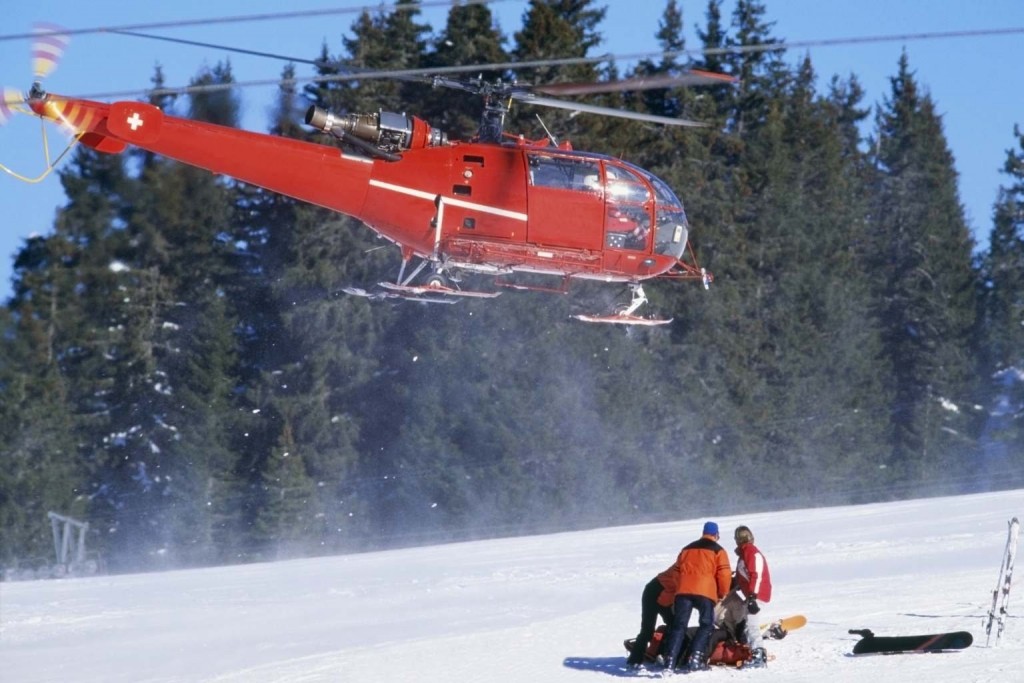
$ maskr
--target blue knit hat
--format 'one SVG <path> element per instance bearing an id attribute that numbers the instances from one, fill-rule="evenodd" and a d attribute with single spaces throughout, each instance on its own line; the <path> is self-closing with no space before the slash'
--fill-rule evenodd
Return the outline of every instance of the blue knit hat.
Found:
<path id="1" fill-rule="evenodd" d="M 709 521 L 704 524 L 702 534 L 704 535 L 719 536 L 719 529 L 717 523 Z"/>

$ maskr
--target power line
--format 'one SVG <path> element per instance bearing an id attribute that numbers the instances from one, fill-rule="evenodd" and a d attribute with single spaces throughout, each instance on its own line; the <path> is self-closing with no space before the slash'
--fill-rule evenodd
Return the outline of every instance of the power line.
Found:
<path id="1" fill-rule="evenodd" d="M 488 71 L 512 71 L 540 67 L 585 65 L 616 61 L 628 62 L 656 58 L 667 60 L 765 52 L 779 52 L 791 49 L 900 42 L 993 37 L 1024 34 L 1024 27 L 1004 27 L 999 28 L 909 33 L 805 40 L 670 51 L 657 51 L 510 62 L 399 70 L 362 70 L 350 73 L 289 79 L 290 83 L 309 82 L 324 82 L 389 78 L 424 78 L 436 75 L 450 75 Z M 317 66 L 330 64 L 344 69 L 345 65 L 180 38 L 144 33 L 140 31 L 251 22 L 297 19 L 368 12 L 419 10 L 438 7 L 453 7 L 453 0 L 423 0 L 419 2 L 400 2 L 393 5 L 370 5 L 232 16 L 62 30 L 63 35 L 112 34 L 197 46 L 243 54 Z M 140 91 L 136 90 L 89 94 L 80 96 L 98 99 L 147 95 L 184 94 L 250 87 L 263 87 L 283 84 L 282 78 Z M 32 39 L 38 36 L 34 33 L 0 35 L 0 41 Z M 496 4 L 508 0 L 462 0 L 464 5 Z"/>
<path id="2" fill-rule="evenodd" d="M 1024 34 L 1024 27 L 1000 28 L 896 34 L 779 42 L 663 52 L 657 51 L 577 57 L 410 69 L 362 70 L 350 73 L 288 79 L 291 83 L 314 82 L 330 82 L 387 78 L 424 78 L 437 75 L 451 75 L 489 71 L 514 71 L 540 67 L 585 65 L 616 61 L 634 61 L 656 58 L 665 60 L 763 52 L 779 52 L 792 49 L 931 40 L 942 40 L 1017 35 Z M 193 45 L 232 52 L 318 66 L 326 64 L 321 60 L 312 60 L 184 39 L 141 33 L 134 30 L 142 26 L 102 29 L 106 32 L 141 38 Z M 282 79 L 266 79 L 252 81 L 161 89 L 157 91 L 125 91 L 91 94 L 82 96 L 97 99 L 146 95 L 179 94 L 214 91 L 234 88 L 271 86 L 283 83 Z M 422 3 L 419 7 L 446 3 Z M 396 5 L 395 8 L 403 8 L 408 5 Z M 343 64 L 335 65 L 344 68 Z"/>
<path id="3" fill-rule="evenodd" d="M 437 7 L 452 6 L 452 0 L 424 0 L 420 2 L 402 2 L 391 5 L 380 4 L 352 7 L 229 16 L 214 18 L 144 23 L 116 26 L 60 30 L 61 34 L 69 36 L 76 35 L 125 32 L 131 31 L 215 25 L 222 24 L 309 18 L 342 14 L 371 13 L 387 10 L 394 11 L 416 10 Z M 36 33 L 29 32 L 16 34 L 0 35 L 0 41 L 32 39 L 37 37 Z M 465 5 L 493 4 L 509 0 L 462 0 Z"/>
<path id="4" fill-rule="evenodd" d="M 492 62 L 481 65 L 467 65 L 419 69 L 383 70 L 290 79 L 291 83 L 320 83 L 388 78 L 426 78 L 430 76 L 469 74 L 487 71 L 514 71 L 544 67 L 565 67 L 585 65 L 607 61 L 629 61 L 654 58 L 671 59 L 682 57 L 694 58 L 703 56 L 781 51 L 802 48 L 883 43 L 975 38 L 1024 34 L 1024 27 L 935 32 L 818 39 L 672 51 L 655 51 L 589 56 Z M 135 90 L 82 95 L 93 98 L 128 97 L 146 94 L 184 94 L 238 88 L 278 85 L 284 82 L 280 79 L 267 79 L 255 81 L 161 89 L 157 91 L 143 91 Z M 105 31 L 145 39 L 181 43 L 320 66 L 325 65 L 324 61 L 175 38 L 145 34 L 124 28 Z"/>
<path id="5" fill-rule="evenodd" d="M 331 64 L 324 60 L 311 60 L 273 53 L 226 46 L 217 44 L 178 38 L 149 34 L 126 30 L 110 29 L 109 33 L 128 36 L 194 46 L 223 50 L 251 56 L 263 57 L 297 63 L 303 63 L 317 66 Z"/>

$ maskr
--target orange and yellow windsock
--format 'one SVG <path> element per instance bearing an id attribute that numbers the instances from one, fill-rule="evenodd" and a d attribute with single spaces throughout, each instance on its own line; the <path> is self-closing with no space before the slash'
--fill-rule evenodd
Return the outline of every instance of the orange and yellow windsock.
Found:
<path id="1" fill-rule="evenodd" d="M 35 37 L 33 44 L 33 70 L 36 80 L 42 80 L 55 69 L 69 41 L 69 37 L 66 33 L 66 29 L 53 24 L 39 23 L 34 25 L 33 30 Z"/>

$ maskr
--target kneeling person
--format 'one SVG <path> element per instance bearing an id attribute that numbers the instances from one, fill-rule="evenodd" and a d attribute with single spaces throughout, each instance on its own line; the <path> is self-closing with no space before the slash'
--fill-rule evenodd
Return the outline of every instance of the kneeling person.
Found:
<path id="1" fill-rule="evenodd" d="M 737 546 L 735 551 L 738 557 L 735 586 L 723 600 L 719 609 L 719 621 L 733 636 L 739 638 L 737 631 L 741 623 L 745 623 L 744 638 L 754 656 L 747 666 L 760 667 L 766 666 L 767 658 L 757 614 L 760 610 L 759 602 L 770 602 L 772 586 L 767 562 L 763 554 L 754 544 L 754 536 L 748 526 L 738 526 L 733 534 Z"/>

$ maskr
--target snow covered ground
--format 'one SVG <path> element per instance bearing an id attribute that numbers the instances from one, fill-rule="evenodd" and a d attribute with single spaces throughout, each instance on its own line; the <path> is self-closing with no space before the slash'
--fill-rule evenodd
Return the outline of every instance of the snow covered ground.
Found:
<path id="1" fill-rule="evenodd" d="M 0 584 L 0 679 L 6 683 L 65 682 L 276 682 L 598 682 L 621 678 L 657 678 L 660 671 L 627 671 L 621 642 L 638 629 L 640 593 L 647 580 L 672 562 L 681 546 L 698 537 L 703 518 L 670 523 L 457 544 L 336 557 L 186 571 Z M 772 568 L 775 597 L 761 612 L 762 618 L 803 613 L 810 623 L 781 641 L 768 641 L 773 659 L 766 670 L 740 671 L 721 669 L 688 675 L 686 679 L 848 683 L 904 681 L 943 683 L 1024 681 L 1024 588 L 1017 587 L 1001 644 L 987 648 L 983 623 L 999 573 L 1010 517 L 1024 515 L 1024 490 L 991 494 L 718 518 L 724 535 L 740 522 L 751 526 Z M 850 628 L 872 628 L 878 636 L 964 630 L 974 633 L 975 644 L 965 652 L 852 658 Z"/>

